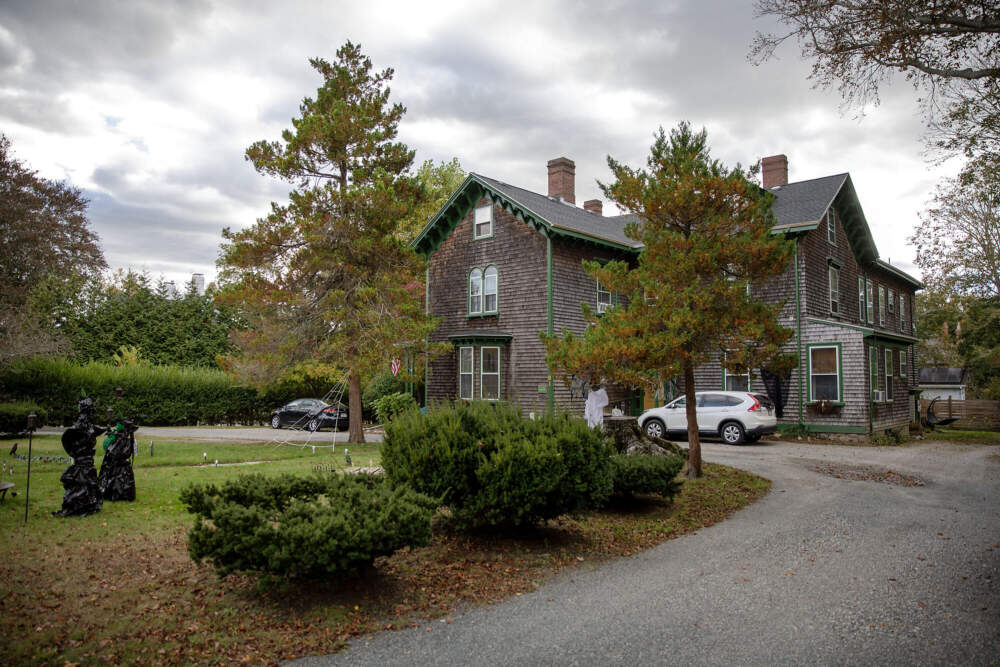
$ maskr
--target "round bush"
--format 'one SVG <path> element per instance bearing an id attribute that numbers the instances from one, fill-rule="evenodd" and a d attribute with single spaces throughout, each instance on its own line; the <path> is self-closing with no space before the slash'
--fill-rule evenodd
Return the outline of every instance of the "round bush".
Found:
<path id="1" fill-rule="evenodd" d="M 587 426 L 584 421 L 565 414 L 526 420 L 518 408 L 503 404 L 474 403 L 434 407 L 424 415 L 414 411 L 404 413 L 386 426 L 381 462 L 392 484 L 406 484 L 449 505 L 456 524 L 467 528 L 523 526 L 602 505 L 611 493 L 609 450 L 601 434 Z"/>
<path id="2" fill-rule="evenodd" d="M 617 454 L 611 457 L 611 465 L 613 481 L 613 495 L 618 496 L 630 496 L 636 494 L 658 494 L 667 499 L 672 498 L 679 490 L 682 482 L 676 479 L 685 462 L 682 458 L 671 455 L 631 455 Z"/>
<path id="3" fill-rule="evenodd" d="M 431 517 L 436 505 L 431 499 L 404 487 L 392 487 L 370 476 L 329 475 L 303 478 L 288 474 L 274 477 L 251 474 L 241 476 L 218 487 L 214 485 L 191 485 L 180 496 L 188 511 L 196 515 L 195 525 L 189 534 L 189 553 L 194 560 L 210 559 L 221 578 L 234 571 L 256 572 L 271 575 L 321 578 L 342 575 L 355 568 L 372 564 L 376 557 L 390 554 L 406 546 L 422 546 L 429 543 L 431 536 Z"/>

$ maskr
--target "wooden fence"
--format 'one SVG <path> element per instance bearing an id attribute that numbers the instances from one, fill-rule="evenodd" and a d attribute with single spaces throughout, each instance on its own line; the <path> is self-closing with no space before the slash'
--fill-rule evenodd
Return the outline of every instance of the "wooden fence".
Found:
<path id="1" fill-rule="evenodd" d="M 958 417 L 958 421 L 953 424 L 953 427 L 973 429 L 1000 430 L 1000 401 L 976 400 L 954 400 L 949 398 L 938 400 L 934 406 L 934 412 L 939 418 Z M 931 400 L 920 400 L 921 415 L 925 414 Z"/>

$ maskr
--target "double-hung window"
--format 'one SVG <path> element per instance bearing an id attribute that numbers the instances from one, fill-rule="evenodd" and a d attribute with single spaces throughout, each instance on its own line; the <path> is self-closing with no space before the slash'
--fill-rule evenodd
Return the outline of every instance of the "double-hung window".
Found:
<path id="1" fill-rule="evenodd" d="M 614 294 L 606 288 L 598 281 L 597 284 L 597 313 L 603 313 L 610 309 L 614 304 Z"/>
<path id="2" fill-rule="evenodd" d="M 907 352 L 903 350 L 899 350 L 899 375 L 903 381 L 908 383 L 908 375 L 907 356 Z"/>
<path id="3" fill-rule="evenodd" d="M 470 315 L 475 314 L 481 314 L 483 311 L 483 274 L 482 270 L 478 268 L 474 268 L 470 273 L 469 280 L 469 305 L 468 310 Z"/>
<path id="4" fill-rule="evenodd" d="M 835 264 L 830 264 L 828 268 L 828 278 L 829 294 L 830 312 L 834 314 L 839 314 L 839 280 L 840 270 Z"/>
<path id="5" fill-rule="evenodd" d="M 892 315 L 895 311 L 895 293 L 892 289 L 888 289 L 888 294 L 887 298 L 888 302 L 888 312 Z"/>
<path id="6" fill-rule="evenodd" d="M 496 266 L 489 266 L 484 270 L 483 285 L 483 313 L 496 313 L 498 310 L 498 274 Z"/>
<path id="7" fill-rule="evenodd" d="M 891 402 L 894 396 L 893 387 L 893 353 L 892 349 L 885 348 L 884 352 L 885 358 L 885 375 L 886 401 Z"/>
<path id="8" fill-rule="evenodd" d="M 886 310 L 885 287 L 881 285 L 878 287 L 879 307 L 879 326 L 885 326 L 886 316 Z"/>
<path id="9" fill-rule="evenodd" d="M 873 284 L 871 280 L 866 279 L 866 315 L 867 317 L 866 322 L 870 324 L 874 323 L 874 307 L 873 288 Z"/>
<path id="10" fill-rule="evenodd" d="M 865 322 L 865 308 L 866 304 L 865 297 L 865 283 L 863 277 L 859 276 L 858 279 L 858 317 L 861 322 Z"/>
<path id="11" fill-rule="evenodd" d="M 487 238 L 493 235 L 493 205 L 487 205 L 476 208 L 474 214 L 474 239 L 478 239 Z"/>
<path id="12" fill-rule="evenodd" d="M 899 296 L 899 311 L 898 315 L 899 325 L 899 332 L 905 332 L 906 330 L 905 326 L 906 320 L 906 295 L 901 293 Z"/>
<path id="13" fill-rule="evenodd" d="M 839 347 L 835 345 L 817 345 L 809 348 L 810 399 L 814 401 L 825 400 L 832 401 L 841 401 Z"/>
<path id="14" fill-rule="evenodd" d="M 474 347 L 459 347 L 459 397 L 466 400 L 472 400 L 474 396 L 473 390 L 474 368 Z"/>
<path id="15" fill-rule="evenodd" d="M 724 366 L 724 390 L 729 391 L 750 391 L 751 379 L 749 369 L 744 373 L 731 371 Z M 725 363 L 726 356 L 724 354 L 723 361 Z"/>
<path id="16" fill-rule="evenodd" d="M 480 376 L 480 398 L 486 400 L 498 400 L 500 396 L 500 347 L 481 347 L 481 353 Z"/>
<path id="17" fill-rule="evenodd" d="M 828 242 L 836 246 L 836 222 L 834 213 L 832 208 L 826 212 L 826 222 Z"/>

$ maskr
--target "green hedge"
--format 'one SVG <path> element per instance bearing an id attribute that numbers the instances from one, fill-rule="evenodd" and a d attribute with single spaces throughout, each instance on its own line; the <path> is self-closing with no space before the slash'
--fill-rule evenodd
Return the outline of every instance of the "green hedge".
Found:
<path id="1" fill-rule="evenodd" d="M 27 430 L 27 417 L 32 412 L 36 412 L 36 426 L 40 427 L 47 423 L 48 417 L 46 411 L 36 404 L 31 402 L 15 402 L 11 403 L 0 403 L 0 433 L 7 434 L 18 434 Z"/>
<path id="2" fill-rule="evenodd" d="M 199 423 L 263 423 L 272 409 L 297 396 L 304 388 L 293 385 L 283 385 L 263 395 L 254 389 L 237 385 L 222 371 L 211 369 L 143 364 L 121 367 L 94 361 L 81 365 L 68 360 L 38 358 L 15 363 L 0 371 L 0 393 L 15 400 L 30 400 L 48 412 L 48 423 L 68 425 L 75 419 L 77 401 L 82 390 L 95 401 L 99 421 L 109 406 L 147 425 L 185 425 Z M 123 388 L 123 397 L 116 402 L 114 396 L 116 387 Z"/>
<path id="3" fill-rule="evenodd" d="M 405 487 L 393 488 L 372 476 L 329 475 L 304 478 L 288 474 L 275 477 L 249 473 L 221 485 L 192 485 L 182 490 L 181 499 L 188 511 L 196 514 L 195 524 L 189 535 L 189 552 L 194 561 L 210 558 L 220 577 L 239 571 L 285 576 L 320 578 L 342 575 L 354 568 L 371 565 L 376 557 L 391 554 L 402 547 L 427 545 L 431 537 L 431 518 L 437 503 Z"/>
<path id="4" fill-rule="evenodd" d="M 383 424 L 390 422 L 397 416 L 409 410 L 417 409 L 416 401 L 412 395 L 404 393 L 393 393 L 381 397 L 375 401 L 375 409 L 379 422 Z"/>
<path id="5" fill-rule="evenodd" d="M 529 525 L 567 513 L 572 513 L 601 506 L 611 493 L 609 450 L 601 434 L 587 426 L 585 421 L 564 414 L 527 420 L 517 408 L 502 404 L 475 403 L 431 408 L 424 416 L 416 411 L 404 412 L 387 425 L 382 450 L 382 464 L 392 484 L 406 484 L 447 504 L 457 525 L 468 528 Z"/>
<path id="6" fill-rule="evenodd" d="M 614 495 L 627 497 L 636 494 L 658 494 L 667 499 L 672 498 L 680 489 L 682 482 L 676 479 L 684 464 L 684 459 L 671 455 L 633 455 L 615 454 L 611 459 Z"/>

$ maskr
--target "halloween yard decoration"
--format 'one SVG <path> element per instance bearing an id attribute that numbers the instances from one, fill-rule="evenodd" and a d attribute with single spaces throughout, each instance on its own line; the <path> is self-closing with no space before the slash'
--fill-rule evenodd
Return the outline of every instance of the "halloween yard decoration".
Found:
<path id="1" fill-rule="evenodd" d="M 98 491 L 97 474 L 94 463 L 94 458 L 97 436 L 105 432 L 105 429 L 96 426 L 93 422 L 94 403 L 90 397 L 83 397 L 78 402 L 78 416 L 73 425 L 63 433 L 62 442 L 64 449 L 74 461 L 59 478 L 65 489 L 62 509 L 52 514 L 60 516 L 84 516 L 95 513 L 101 509 L 102 502 Z"/>
<path id="2" fill-rule="evenodd" d="M 135 433 L 138 427 L 135 423 L 118 415 L 115 425 L 109 425 L 108 434 L 104 441 L 105 455 L 98 478 L 98 487 L 101 498 L 111 501 L 134 501 L 136 497 L 135 480 L 131 460 L 135 447 Z"/>

